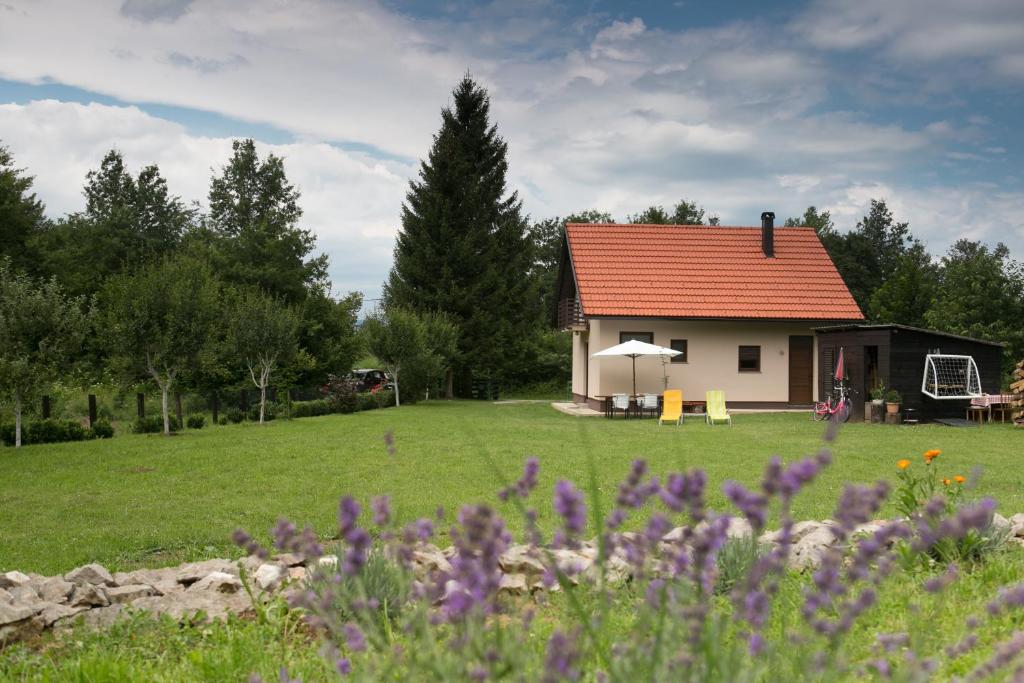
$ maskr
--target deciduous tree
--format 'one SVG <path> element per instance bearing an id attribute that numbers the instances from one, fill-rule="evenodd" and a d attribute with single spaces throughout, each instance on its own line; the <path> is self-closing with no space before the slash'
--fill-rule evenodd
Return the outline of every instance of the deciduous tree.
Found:
<path id="1" fill-rule="evenodd" d="M 228 339 L 244 366 L 251 380 L 260 392 L 259 423 L 264 424 L 267 390 L 273 372 L 282 365 L 286 365 L 298 350 L 297 336 L 301 320 L 296 311 L 283 301 L 256 290 L 248 289 L 235 292 L 230 298 L 230 308 L 228 316 Z"/>
<path id="2" fill-rule="evenodd" d="M 161 391 L 164 434 L 170 434 L 169 395 L 185 373 L 204 361 L 204 355 L 210 353 L 212 344 L 219 336 L 217 328 L 221 325 L 219 300 L 220 286 L 207 264 L 196 259 L 178 256 L 147 266 L 135 274 L 112 277 L 102 293 L 103 311 L 103 327 L 113 363 L 133 380 L 152 379 Z"/>
<path id="3" fill-rule="evenodd" d="M 87 332 L 88 322 L 83 300 L 67 298 L 56 280 L 37 282 L 24 274 L 15 272 L 9 258 L 0 260 L 0 395 L 12 403 L 15 420 L 15 445 L 20 447 L 22 436 L 22 420 L 24 405 L 38 395 L 41 389 L 70 366 L 74 350 L 78 348 Z"/>

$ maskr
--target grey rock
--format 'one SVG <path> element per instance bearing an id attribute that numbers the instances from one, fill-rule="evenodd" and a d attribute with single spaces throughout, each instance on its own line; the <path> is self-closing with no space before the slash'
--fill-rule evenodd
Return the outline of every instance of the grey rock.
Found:
<path id="1" fill-rule="evenodd" d="M 38 593 L 34 587 L 28 584 L 7 588 L 8 593 L 16 603 L 24 603 L 29 604 L 41 601 Z"/>
<path id="2" fill-rule="evenodd" d="M 1012 522 L 999 513 L 994 513 L 992 521 L 992 527 L 997 531 L 1010 533 L 1013 528 Z"/>
<path id="3" fill-rule="evenodd" d="M 11 643 L 30 638 L 42 632 L 44 628 L 44 622 L 41 616 L 36 615 L 20 620 L 0 624 L 0 647 Z"/>
<path id="4" fill-rule="evenodd" d="M 284 570 L 281 565 L 270 563 L 265 563 L 256 570 L 254 577 L 254 581 L 259 588 L 265 590 L 270 590 L 276 587 L 285 576 Z"/>
<path id="5" fill-rule="evenodd" d="M 235 593 L 242 589 L 242 582 L 238 577 L 222 572 L 217 571 L 209 574 L 189 587 L 188 592 L 205 591 L 214 591 L 222 593 Z"/>
<path id="6" fill-rule="evenodd" d="M 506 573 L 501 576 L 498 590 L 499 594 L 514 595 L 523 595 L 529 591 L 526 576 L 520 573 Z"/>
<path id="7" fill-rule="evenodd" d="M 39 587 L 39 595 L 45 601 L 53 603 L 62 603 L 66 601 L 74 589 L 75 585 L 59 576 L 46 578 Z"/>
<path id="8" fill-rule="evenodd" d="M 332 571 L 337 569 L 339 561 L 338 557 L 335 555 L 325 555 L 317 559 L 317 567 L 322 570 Z"/>
<path id="9" fill-rule="evenodd" d="M 43 610 L 39 613 L 43 620 L 44 628 L 49 628 L 61 620 L 69 618 L 89 609 L 88 607 L 71 607 L 63 604 L 47 603 Z"/>
<path id="10" fill-rule="evenodd" d="M 192 619 L 201 613 L 210 618 L 223 619 L 229 614 L 239 614 L 250 609 L 252 605 L 244 593 L 224 593 L 208 590 L 191 590 L 174 595 L 141 598 L 131 603 L 132 607 L 149 611 L 155 614 L 165 614 L 175 619 Z"/>
<path id="11" fill-rule="evenodd" d="M 111 605 L 87 610 L 81 613 L 81 618 L 87 627 L 98 630 L 108 628 L 112 625 L 120 618 L 126 615 L 124 603 Z M 72 622 L 76 619 L 72 618 Z"/>
<path id="12" fill-rule="evenodd" d="M 7 589 L 24 585 L 30 582 L 31 578 L 22 572 L 16 571 L 8 571 L 0 575 L 0 588 Z"/>
<path id="13" fill-rule="evenodd" d="M 819 566 L 826 551 L 835 544 L 836 540 L 831 527 L 822 525 L 808 534 L 804 535 L 792 546 L 788 563 L 791 568 L 800 570 L 815 568 Z"/>
<path id="14" fill-rule="evenodd" d="M 1018 513 L 1013 515 L 1008 519 L 1011 527 L 1011 535 L 1018 537 L 1024 537 L 1024 513 Z"/>
<path id="15" fill-rule="evenodd" d="M 286 567 L 292 567 L 301 565 L 305 563 L 304 555 L 292 553 L 284 553 L 273 556 L 273 560 Z"/>
<path id="16" fill-rule="evenodd" d="M 0 603 L 0 626 L 17 623 L 28 619 L 35 615 L 39 610 L 33 606 L 21 604 L 12 604 Z"/>
<path id="17" fill-rule="evenodd" d="M 14 604 L 14 599 L 12 595 L 4 588 L 0 588 L 0 604 Z"/>
<path id="18" fill-rule="evenodd" d="M 114 581 L 113 577 L 108 570 L 101 565 L 93 563 L 75 569 L 65 574 L 64 579 L 69 582 L 79 585 L 114 585 Z"/>
<path id="19" fill-rule="evenodd" d="M 524 545 L 512 545 L 499 558 L 499 565 L 502 571 L 508 574 L 522 573 L 528 575 L 542 575 L 546 570 L 545 564 L 541 560 L 539 551 Z"/>
<path id="20" fill-rule="evenodd" d="M 266 560 L 254 555 L 251 555 L 238 560 L 247 575 L 253 574 Z"/>
<path id="21" fill-rule="evenodd" d="M 177 568 L 176 577 L 177 582 L 185 585 L 189 585 L 197 581 L 214 572 L 223 572 L 237 577 L 239 573 L 238 567 L 229 560 L 221 559 L 214 559 L 205 561 L 183 564 Z"/>
<path id="22" fill-rule="evenodd" d="M 415 577 L 422 580 L 437 572 L 451 573 L 452 569 L 449 559 L 454 554 L 439 550 L 435 545 L 424 543 L 417 546 L 412 553 L 413 570 Z"/>
<path id="23" fill-rule="evenodd" d="M 104 586 L 89 584 L 81 584 L 76 586 L 68 602 L 70 606 L 75 607 L 85 606 L 88 607 L 103 607 L 110 604 Z"/>
<path id="24" fill-rule="evenodd" d="M 303 566 L 295 566 L 288 568 L 287 573 L 290 581 L 299 582 L 305 581 L 309 574 L 307 568 Z"/>
<path id="25" fill-rule="evenodd" d="M 110 604 L 125 604 L 142 597 L 147 597 L 155 594 L 155 589 L 149 585 L 143 584 L 135 584 L 106 588 L 105 593 Z"/>

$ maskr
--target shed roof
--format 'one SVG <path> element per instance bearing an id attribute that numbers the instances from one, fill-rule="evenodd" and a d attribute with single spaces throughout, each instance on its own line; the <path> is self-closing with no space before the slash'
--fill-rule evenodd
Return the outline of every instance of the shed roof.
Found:
<path id="1" fill-rule="evenodd" d="M 1007 343 L 979 339 L 957 334 L 893 323 L 885 324 L 852 324 L 814 327 L 815 332 L 831 332 L 885 330 L 903 330 L 972 342 L 1000 347 L 1006 347 Z"/>

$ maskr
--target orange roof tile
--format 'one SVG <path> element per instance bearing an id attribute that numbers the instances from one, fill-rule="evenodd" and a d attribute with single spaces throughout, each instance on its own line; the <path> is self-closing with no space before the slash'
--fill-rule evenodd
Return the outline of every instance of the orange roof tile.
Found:
<path id="1" fill-rule="evenodd" d="M 566 231 L 578 292 L 585 316 L 793 319 L 808 320 L 863 320 L 863 315 L 813 229 L 804 227 L 775 227 L 774 232 L 774 258 L 765 257 L 761 248 L 761 227 L 594 224 L 567 224 Z"/>

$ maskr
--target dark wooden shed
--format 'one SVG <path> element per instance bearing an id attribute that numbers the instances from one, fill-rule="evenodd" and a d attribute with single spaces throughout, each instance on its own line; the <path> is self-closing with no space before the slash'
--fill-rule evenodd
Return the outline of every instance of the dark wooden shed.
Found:
<path id="1" fill-rule="evenodd" d="M 894 389 L 902 395 L 902 409 L 913 408 L 921 420 L 928 421 L 940 418 L 964 417 L 969 400 L 947 399 L 933 399 L 921 391 L 926 355 L 931 354 L 952 354 L 972 356 L 977 366 L 983 393 L 1000 393 L 1004 344 L 895 324 L 824 326 L 816 329 L 819 360 L 819 395 L 825 397 L 832 391 L 835 365 L 839 350 L 843 347 L 848 387 L 853 388 L 851 420 L 861 421 L 864 417 L 864 402 L 870 400 L 869 391 L 880 381 L 888 389 Z"/>

